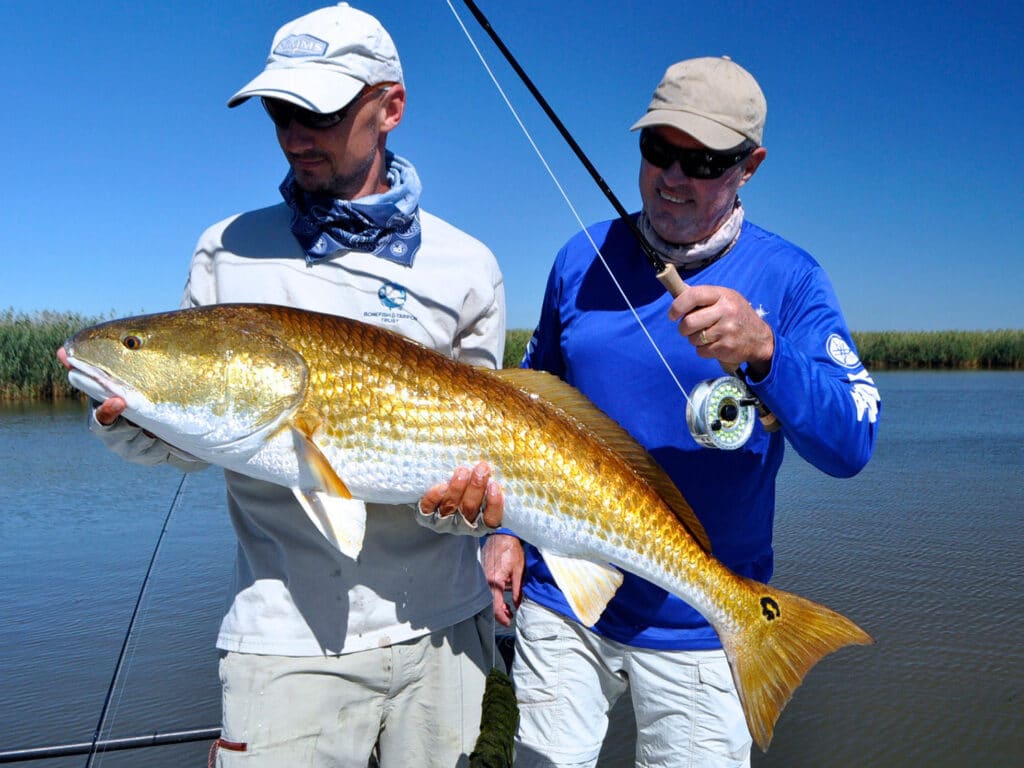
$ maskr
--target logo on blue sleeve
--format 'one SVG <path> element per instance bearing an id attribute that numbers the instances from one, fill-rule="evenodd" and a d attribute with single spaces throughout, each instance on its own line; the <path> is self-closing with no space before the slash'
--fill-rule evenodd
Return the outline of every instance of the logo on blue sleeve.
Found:
<path id="1" fill-rule="evenodd" d="M 845 368 L 851 369 L 856 368 L 861 366 L 861 362 L 856 354 L 842 337 L 837 334 L 831 334 L 826 341 L 826 349 L 829 356 L 839 365 Z"/>

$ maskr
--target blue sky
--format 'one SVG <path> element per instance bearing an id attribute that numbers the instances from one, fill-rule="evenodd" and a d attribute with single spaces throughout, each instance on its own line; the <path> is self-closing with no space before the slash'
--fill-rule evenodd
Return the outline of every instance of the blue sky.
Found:
<path id="1" fill-rule="evenodd" d="M 638 208 L 636 136 L 628 132 L 669 63 L 693 56 L 727 54 L 755 74 L 768 98 L 767 160 L 742 194 L 749 218 L 809 250 L 829 272 L 853 330 L 1023 329 L 1024 152 L 1016 146 L 1024 112 L 1024 70 L 1020 47 L 1024 11 L 1018 2 L 740 2 L 688 3 L 597 0 L 478 0 L 481 8 L 626 207 Z M 0 210 L 0 307 L 28 312 L 47 309 L 119 315 L 177 307 L 194 243 L 204 227 L 235 212 L 279 202 L 277 187 L 286 170 L 270 121 L 255 102 L 230 111 L 225 100 L 261 69 L 274 32 L 283 22 L 323 4 L 314 2 L 80 2 L 20 3 L 2 0 L 7 107 L 0 128 L 6 194 Z M 505 271 L 510 328 L 533 327 L 551 259 L 579 225 L 502 100 L 443 0 L 362 1 L 351 4 L 375 14 L 391 31 L 402 58 L 409 93 L 406 116 L 389 145 L 415 164 L 424 183 L 423 206 L 488 243 Z M 588 224 L 615 213 L 459 0 L 455 5 L 582 218 Z"/>

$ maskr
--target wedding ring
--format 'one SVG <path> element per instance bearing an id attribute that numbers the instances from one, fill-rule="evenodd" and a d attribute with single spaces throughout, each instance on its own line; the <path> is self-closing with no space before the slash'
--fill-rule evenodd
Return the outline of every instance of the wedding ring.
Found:
<path id="1" fill-rule="evenodd" d="M 706 329 L 702 329 L 699 336 L 700 344 L 701 346 L 705 346 L 709 343 L 706 334 Z"/>

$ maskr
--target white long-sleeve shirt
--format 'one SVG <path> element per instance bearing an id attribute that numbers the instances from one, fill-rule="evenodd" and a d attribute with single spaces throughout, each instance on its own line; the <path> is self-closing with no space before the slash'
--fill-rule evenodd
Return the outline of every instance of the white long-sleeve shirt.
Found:
<path id="1" fill-rule="evenodd" d="M 323 538 L 286 488 L 225 471 L 228 509 L 238 540 L 233 600 L 220 628 L 217 645 L 222 650 L 293 656 L 341 654 L 399 642 L 456 624 L 491 604 L 491 596 L 478 562 L 478 542 L 472 537 L 442 535 L 418 524 L 410 507 L 367 504 L 367 526 L 363 549 L 357 562 L 345 557 Z M 411 268 L 365 253 L 346 250 L 310 264 L 289 229 L 290 210 L 282 204 L 231 217 L 209 228 L 199 239 L 182 301 L 184 307 L 231 302 L 264 302 L 336 314 L 387 327 L 459 361 L 493 368 L 501 365 L 505 333 L 505 310 L 502 277 L 495 258 L 482 243 L 421 209 L 422 243 Z M 110 448 L 130 461 L 146 464 L 169 463 L 187 472 L 207 466 L 121 420 L 105 428 L 92 419 L 92 428 Z"/>

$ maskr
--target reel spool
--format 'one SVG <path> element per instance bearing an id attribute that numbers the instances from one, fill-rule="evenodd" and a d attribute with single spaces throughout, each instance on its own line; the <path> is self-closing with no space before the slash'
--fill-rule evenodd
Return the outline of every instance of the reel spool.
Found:
<path id="1" fill-rule="evenodd" d="M 702 381 L 693 391 L 687 405 L 686 414 L 687 424 L 694 439 L 704 447 L 731 450 L 737 449 L 744 445 L 750 437 L 757 417 L 756 406 L 757 401 L 750 393 L 742 380 L 734 376 L 724 376 L 717 379 Z"/>

